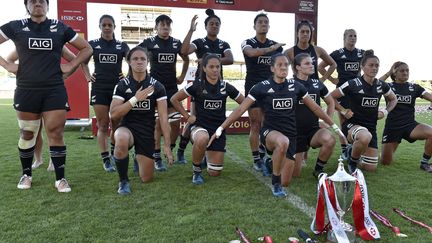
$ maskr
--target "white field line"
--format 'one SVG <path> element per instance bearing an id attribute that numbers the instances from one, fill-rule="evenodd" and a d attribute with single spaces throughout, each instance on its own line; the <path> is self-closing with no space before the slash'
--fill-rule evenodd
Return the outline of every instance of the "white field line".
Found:
<path id="1" fill-rule="evenodd" d="M 272 188 L 271 181 L 267 179 L 269 178 L 267 177 L 263 177 L 261 173 L 259 173 L 254 170 L 253 170 L 252 166 L 239 157 L 238 155 L 233 152 L 229 150 L 226 150 L 226 155 L 231 158 L 232 161 L 238 164 L 245 170 L 251 174 L 259 181 L 266 186 L 271 189 Z M 308 205 L 307 204 L 302 198 L 292 193 L 288 190 L 287 189 L 288 195 L 286 198 L 286 200 L 305 214 L 311 218 L 312 220 L 315 214 L 315 208 Z M 269 192 L 269 196 L 271 195 Z"/>

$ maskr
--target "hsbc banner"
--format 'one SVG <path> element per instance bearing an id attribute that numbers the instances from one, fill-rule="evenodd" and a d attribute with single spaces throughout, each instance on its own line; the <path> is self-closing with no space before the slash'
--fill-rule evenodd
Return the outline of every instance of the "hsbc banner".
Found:
<path id="1" fill-rule="evenodd" d="M 317 14 L 318 0 L 119 0 L 89 0 L 86 2 L 108 3 L 155 6 L 179 7 L 186 8 L 207 8 L 218 9 L 233 10 L 256 11 L 263 10 L 270 12 L 300 13 L 299 12 L 310 14 Z"/>
<path id="2" fill-rule="evenodd" d="M 65 85 L 67 90 L 69 102 L 71 110 L 67 115 L 68 119 L 89 119 L 89 87 L 81 68 L 78 68 L 76 72 L 65 81 Z M 70 0 L 58 0 L 58 19 L 66 24 L 76 31 L 82 38 L 86 39 L 87 35 L 87 16 L 86 1 Z M 70 45 L 66 46 L 75 53 L 79 52 Z M 61 61 L 65 63 L 65 60 Z"/>

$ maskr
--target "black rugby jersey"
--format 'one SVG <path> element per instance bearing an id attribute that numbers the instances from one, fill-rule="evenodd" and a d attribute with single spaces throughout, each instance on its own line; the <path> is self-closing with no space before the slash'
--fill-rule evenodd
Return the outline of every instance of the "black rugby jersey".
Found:
<path id="1" fill-rule="evenodd" d="M 155 78 L 159 81 L 165 86 L 166 90 L 172 90 L 177 91 L 177 85 L 176 68 L 177 56 L 180 52 L 182 45 L 181 41 L 170 36 L 166 41 L 158 36 L 145 39 L 142 43 L 138 45 L 147 49 L 149 53 L 149 61 L 151 66 L 150 71 L 151 76 Z"/>
<path id="2" fill-rule="evenodd" d="M 313 73 L 315 74 L 310 75 L 310 78 L 315 79 L 319 79 L 318 70 L 318 66 L 317 61 L 318 63 L 318 59 L 314 46 L 312 45 L 310 43 L 308 48 L 304 50 L 299 48 L 296 44 L 294 47 L 294 51 L 293 49 L 294 55 L 294 57 L 299 54 L 302 53 L 306 53 L 310 55 L 311 57 L 315 72 Z"/>
<path id="3" fill-rule="evenodd" d="M 335 61 L 337 65 L 337 69 L 339 82 L 338 81 L 337 87 L 339 87 L 348 80 L 356 78 L 360 75 L 360 62 L 363 57 L 364 50 L 355 48 L 351 51 L 344 47 L 338 50 L 333 51 L 330 55 Z"/>
<path id="4" fill-rule="evenodd" d="M 289 137 L 293 137 L 297 135 L 296 126 L 296 118 L 295 111 L 299 100 L 303 99 L 308 94 L 306 88 L 300 83 L 291 78 L 280 84 L 276 83 L 273 79 L 267 79 L 269 80 L 262 81 L 253 86 L 248 95 L 252 99 L 260 105 L 264 112 L 264 122 L 263 127 L 272 129 L 280 132 Z"/>
<path id="5" fill-rule="evenodd" d="M 126 102 L 135 95 L 136 91 L 141 87 L 146 88 L 151 85 L 155 86 L 154 87 L 154 93 L 142 101 L 138 101 L 134 107 L 129 111 L 121 121 L 121 125 L 132 126 L 143 131 L 153 133 L 155 124 L 155 109 L 157 106 L 157 101 L 162 100 L 166 100 L 167 98 L 165 89 L 162 84 L 152 77 L 147 75 L 146 79 L 139 83 L 130 76 L 121 80 L 116 86 L 114 90 L 113 99 L 120 99 Z"/>
<path id="6" fill-rule="evenodd" d="M 296 110 L 296 114 L 297 130 L 298 132 L 311 129 L 312 128 L 319 127 L 319 119 L 303 102 L 303 100 L 299 100 Z M 321 107 L 321 98 L 325 98 L 330 94 L 326 86 L 322 82 L 317 79 L 310 79 L 310 78 L 306 81 L 301 80 L 297 78 L 293 78 L 300 83 L 305 87 L 307 91 L 309 96 Z"/>
<path id="7" fill-rule="evenodd" d="M 95 70 L 94 70 L 96 81 L 92 83 L 92 89 L 112 91 L 115 86 L 119 80 L 119 75 L 122 71 L 122 63 L 123 59 L 127 54 L 129 50 L 128 45 L 124 42 L 114 39 L 108 40 L 101 38 L 89 41 L 89 43 L 93 50 L 93 58 L 95 66 Z"/>
<path id="8" fill-rule="evenodd" d="M 196 120 L 195 124 L 204 128 L 213 133 L 219 125 L 223 123 L 226 118 L 226 102 L 227 96 L 234 100 L 237 99 L 240 93 L 235 87 L 228 83 L 220 79 L 215 85 L 213 85 L 207 81 L 203 81 L 199 80 L 194 82 L 189 83 L 184 89 L 185 93 L 190 96 L 194 98 L 196 113 Z"/>
<path id="9" fill-rule="evenodd" d="M 393 82 L 388 84 L 395 94 L 397 98 L 397 104 L 393 110 L 388 114 L 386 121 L 386 125 L 390 129 L 400 129 L 412 124 L 415 122 L 415 106 L 416 98 L 421 97 L 426 92 L 424 88 L 419 85 L 412 83 L 408 82 L 402 83 L 397 83 Z"/>
<path id="10" fill-rule="evenodd" d="M 255 84 L 262 81 L 270 78 L 272 74 L 270 68 L 271 60 L 271 56 L 277 53 L 281 53 L 283 50 L 282 46 L 276 50 L 257 57 L 249 57 L 243 52 L 244 57 L 247 71 L 245 81 L 247 83 Z M 246 47 L 250 47 L 255 49 L 260 48 L 267 48 L 278 43 L 274 41 L 267 38 L 264 43 L 259 42 L 255 36 L 254 38 L 246 39 L 241 45 L 242 52 Z"/>
<path id="11" fill-rule="evenodd" d="M 40 89 L 54 86 L 63 85 L 62 72 L 60 66 L 62 49 L 65 43 L 74 41 L 78 36 L 74 30 L 60 21 L 48 18 L 43 22 L 39 24 L 29 18 L 20 20 L 12 21 L 0 27 L 0 34 L 6 39 L 11 39 L 15 44 L 19 60 L 17 76 L 17 88 Z"/>
<path id="12" fill-rule="evenodd" d="M 215 54 L 221 58 L 225 57 L 225 52 L 229 50 L 230 50 L 230 45 L 226 42 L 217 38 L 215 41 L 209 39 L 207 37 L 203 38 L 196 39 L 190 43 L 196 47 L 196 51 L 195 52 L 198 59 L 202 59 L 205 54 Z M 198 65 L 197 71 L 196 73 L 195 80 L 199 80 L 200 69 L 201 65 Z M 223 69 L 221 65 L 221 79 L 223 79 Z"/>
<path id="13" fill-rule="evenodd" d="M 363 78 L 364 77 L 360 77 L 348 81 L 338 88 L 343 95 L 348 97 L 349 106 L 354 114 L 352 118 L 348 119 L 347 122 L 363 126 L 369 129 L 374 129 L 375 131 L 378 117 L 378 112 L 380 100 L 383 95 L 389 94 L 390 90 L 389 86 L 386 82 L 376 79 L 374 81 L 372 85 L 368 84 Z"/>

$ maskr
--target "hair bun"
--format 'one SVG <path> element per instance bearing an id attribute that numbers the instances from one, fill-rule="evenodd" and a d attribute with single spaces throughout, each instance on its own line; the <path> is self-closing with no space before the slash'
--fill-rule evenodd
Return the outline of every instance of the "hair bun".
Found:
<path id="1" fill-rule="evenodd" d="M 208 9 L 204 12 L 209 16 L 214 16 L 215 14 L 213 9 Z"/>
<path id="2" fill-rule="evenodd" d="M 366 50 L 364 53 L 364 56 L 373 56 L 374 54 L 374 52 L 371 48 L 370 50 Z"/>

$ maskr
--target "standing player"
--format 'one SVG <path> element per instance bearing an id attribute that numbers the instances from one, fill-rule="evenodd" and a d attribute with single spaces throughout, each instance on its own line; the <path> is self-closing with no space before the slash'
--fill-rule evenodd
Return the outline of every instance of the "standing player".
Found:
<path id="1" fill-rule="evenodd" d="M 222 65 L 231 65 L 234 61 L 232 52 L 228 43 L 217 38 L 220 30 L 221 20 L 214 12 L 212 9 L 207 9 L 205 13 L 209 16 L 204 20 L 205 28 L 208 35 L 204 38 L 198 38 L 191 42 L 192 35 L 196 28 L 197 22 L 196 24 L 197 14 L 192 19 L 190 28 L 183 42 L 181 53 L 184 55 L 188 55 L 195 52 L 197 59 L 198 65 L 195 77 L 195 81 L 198 81 L 201 68 L 201 60 L 205 54 L 216 54 L 220 59 Z M 177 161 L 181 163 L 186 163 L 184 156 L 184 151 L 189 141 L 190 126 L 186 124 L 184 131 L 181 137 L 177 154 Z M 221 80 L 223 80 L 223 69 L 221 65 L 220 70 Z M 191 113 L 195 112 L 193 102 L 191 105 Z"/>
<path id="2" fill-rule="evenodd" d="M 84 73 L 88 81 L 91 82 L 91 98 L 90 105 L 92 105 L 96 116 L 98 129 L 97 134 L 97 139 L 104 169 L 108 172 L 113 172 L 115 169 L 111 161 L 111 157 L 108 151 L 108 140 L 109 134 L 108 132 L 110 123 L 109 108 L 112 98 L 112 94 L 115 86 L 123 76 L 122 71 L 122 62 L 129 49 L 127 44 L 115 38 L 114 34 L 115 24 L 114 18 L 109 15 L 101 15 L 99 22 L 99 27 L 101 31 L 101 37 L 97 39 L 89 41 L 93 49 L 93 58 L 95 66 L 94 73 L 90 74 L 88 64 L 89 60 L 86 61 L 84 67 Z M 118 122 L 113 122 L 112 127 L 116 126 Z M 110 152 L 113 156 L 113 145 Z"/>
<path id="3" fill-rule="evenodd" d="M 115 88 L 112 102 L 110 108 L 110 114 L 113 119 L 122 121 L 114 133 L 115 143 L 114 158 L 120 178 L 118 193 L 125 196 L 131 192 L 127 173 L 128 171 L 129 156 L 128 149 L 135 145 L 135 152 L 139 167 L 139 171 L 140 177 L 143 183 L 149 182 L 153 179 L 154 163 L 153 157 L 154 149 L 155 108 L 159 110 L 159 120 L 164 137 L 164 152 L 168 159 L 168 163 L 171 165 L 173 160 L 170 148 L 170 142 L 169 127 L 167 115 L 167 110 L 166 93 L 163 85 L 152 77 L 147 73 L 148 57 L 145 49 L 138 46 L 130 50 L 126 58 L 129 65 L 129 70 L 128 77 L 121 80 Z"/>
<path id="4" fill-rule="evenodd" d="M 313 79 L 318 79 L 323 82 L 329 78 L 336 68 L 336 63 L 327 53 L 324 49 L 318 46 L 314 46 L 312 43 L 312 36 L 314 28 L 308 20 L 299 21 L 296 27 L 296 34 L 297 38 L 296 41 L 296 45 L 290 48 L 284 52 L 292 64 L 295 56 L 301 53 L 308 53 L 312 59 L 315 72 L 309 77 Z M 323 73 L 321 78 L 319 78 L 318 73 L 318 59 L 322 59 L 322 60 L 326 65 L 324 66 L 329 66 L 328 70 Z"/>
<path id="5" fill-rule="evenodd" d="M 192 152 L 193 168 L 193 176 L 192 183 L 196 185 L 203 184 L 204 180 L 201 174 L 202 169 L 200 164 L 206 154 L 208 158 L 207 169 L 210 176 L 219 176 L 223 169 L 225 146 L 226 140 L 224 132 L 221 136 L 221 139 L 207 147 L 209 139 L 215 132 L 219 124 L 225 120 L 226 106 L 226 100 L 228 96 L 239 104 L 243 101 L 244 97 L 235 87 L 224 81 L 220 78 L 221 60 L 216 54 L 210 54 L 204 56 L 201 63 L 200 80 L 189 84 L 182 90 L 178 91 L 171 99 L 171 101 L 176 110 L 180 112 L 183 116 L 188 118 L 187 120 L 191 126 L 191 140 L 193 144 Z M 189 115 L 180 102 L 189 96 L 194 98 L 196 111 L 195 115 Z"/>
<path id="6" fill-rule="evenodd" d="M 334 78 L 330 75 L 328 79 L 338 88 L 342 85 L 349 80 L 353 79 L 360 76 L 360 62 L 364 54 L 364 50 L 355 48 L 357 40 L 357 32 L 353 29 L 348 29 L 344 31 L 343 37 L 344 43 L 344 47 L 340 49 L 333 51 L 330 55 L 337 64 L 337 68 L 338 78 Z M 348 98 L 344 96 L 337 100 L 344 108 L 349 108 Z M 346 154 L 347 144 L 346 139 L 340 139 L 341 145 L 342 154 Z M 327 63 L 321 62 L 318 67 L 321 74 L 326 73 L 325 67 L 327 66 Z M 339 119 L 341 125 L 345 122 L 345 118 L 342 114 L 338 113 Z"/>
<path id="7" fill-rule="evenodd" d="M 139 46 L 147 49 L 149 53 L 151 70 L 150 71 L 150 75 L 163 84 L 166 90 L 167 94 L 168 113 L 170 118 L 175 118 L 170 122 L 171 130 L 171 146 L 170 144 L 171 150 L 175 147 L 177 138 L 180 131 L 180 121 L 169 99 L 178 91 L 177 85 L 182 83 L 185 77 L 189 63 L 189 59 L 187 55 L 180 55 L 183 60 L 183 66 L 181 74 L 177 79 L 176 74 L 176 70 L 177 56 L 180 52 L 182 45 L 181 41 L 170 36 L 172 20 L 168 15 L 160 15 L 155 19 L 156 24 L 157 36 L 145 39 Z M 166 167 L 163 163 L 161 157 L 160 143 L 161 133 L 160 124 L 157 120 L 156 124 L 155 135 L 155 151 L 154 155 L 155 161 L 155 169 L 159 171 L 165 171 Z"/>
<path id="8" fill-rule="evenodd" d="M 397 99 L 397 105 L 387 117 L 383 134 L 382 144 L 381 161 L 383 164 L 388 165 L 393 161 L 393 155 L 402 139 L 404 139 L 411 143 L 415 142 L 417 140 L 425 140 L 424 152 L 422 160 L 421 159 L 420 169 L 430 173 L 432 173 L 432 166 L 429 162 L 432 154 L 432 127 L 426 124 L 415 122 L 415 106 L 416 98 L 420 97 L 432 102 L 432 94 L 425 91 L 425 89 L 418 85 L 413 83 L 407 82 L 409 78 L 409 68 L 407 64 L 403 62 L 395 62 L 387 73 L 379 79 L 384 80 L 390 76 L 393 82 L 388 84 L 396 95 Z"/>
<path id="9" fill-rule="evenodd" d="M 254 18 L 254 28 L 256 32 L 255 37 L 245 40 L 241 46 L 243 53 L 247 70 L 246 72 L 245 87 L 245 94 L 248 94 L 249 90 L 256 84 L 264 80 L 267 80 L 272 74 L 270 68 L 270 64 L 271 56 L 277 53 L 281 53 L 283 51 L 282 47 L 286 44 L 276 42 L 267 38 L 267 34 L 270 28 L 268 15 L 261 13 Z M 259 144 L 259 134 L 263 120 L 263 116 L 261 108 L 254 102 L 248 110 L 248 114 L 250 122 L 250 130 L 249 139 L 253 160 L 255 171 L 263 171 L 264 175 L 269 174 L 263 164 L 263 158 L 265 154 L 265 148 Z"/>
<path id="10" fill-rule="evenodd" d="M 389 112 L 393 110 L 397 102 L 396 97 L 386 82 L 375 78 L 379 69 L 379 59 L 374 54 L 372 50 L 367 50 L 364 54 L 363 58 L 360 63 L 364 74 L 361 77 L 350 80 L 332 92 L 332 97 L 337 99 L 343 96 L 347 96 L 349 101 L 349 108 L 348 109 L 335 102 L 336 109 L 347 119 L 342 125 L 342 129 L 348 140 L 352 144 L 352 148 L 348 152 L 348 158 L 349 170 L 351 173 L 355 171 L 358 165 L 363 165 L 363 168 L 368 171 L 375 171 L 378 163 L 378 149 L 376 128 L 377 120 L 386 117 Z M 385 109 L 379 109 L 379 102 L 383 94 L 388 104 Z"/>
<path id="11" fill-rule="evenodd" d="M 92 54 L 91 48 L 85 40 L 81 38 L 68 26 L 57 20 L 47 18 L 49 0 L 23 0 L 30 18 L 10 22 L 0 27 L 0 44 L 10 39 L 15 43 L 19 60 L 17 76 L 17 85 L 14 98 L 14 107 L 17 112 L 18 122 L 20 130 L 20 138 L 18 144 L 19 153 L 22 166 L 22 175 L 17 186 L 20 189 L 31 189 L 32 177 L 32 162 L 34 155 L 34 148 L 42 117 L 43 118 L 50 148 L 50 154 L 55 168 L 56 176 L 55 186 L 59 192 L 70 192 L 71 189 L 64 175 L 66 155 L 66 147 L 63 139 L 63 135 L 66 118 L 66 111 L 70 109 L 68 103 L 67 95 L 62 76 L 63 73 L 69 73 Z M 79 54 L 71 62 L 64 64 L 60 63 L 62 48 L 68 42 L 79 50 Z"/>
<path id="12" fill-rule="evenodd" d="M 289 64 L 287 57 L 281 53 L 272 56 L 271 61 L 271 69 L 273 76 L 253 86 L 246 98 L 238 108 L 232 112 L 230 116 L 218 127 L 210 142 L 221 135 L 224 129 L 241 116 L 253 103 L 258 102 L 263 110 L 264 116 L 263 126 L 260 133 L 260 137 L 261 143 L 265 145 L 268 152 L 273 153 L 272 190 L 274 196 L 279 197 L 283 197 L 287 195 L 282 186 L 288 186 L 291 179 L 294 167 L 294 159 L 296 148 L 296 117 L 295 113 L 298 101 L 303 99 L 303 102 L 315 115 L 322 119 L 335 130 L 340 130 L 337 126 L 331 119 L 316 103 L 308 94 L 306 88 L 300 83 L 293 79 L 287 80 Z"/>
<path id="13" fill-rule="evenodd" d="M 313 174 L 317 179 L 320 174 L 324 172 L 324 167 L 331 156 L 335 145 L 335 139 L 327 128 L 320 128 L 318 117 L 300 100 L 296 108 L 297 141 L 296 146 L 295 166 L 293 176 L 300 176 L 302 162 L 304 158 L 304 154 L 308 151 L 309 147 L 316 148 L 320 148 L 320 149 Z M 295 56 L 292 66 L 295 80 L 304 85 L 310 97 L 315 101 L 318 106 L 321 106 L 320 98 L 324 99 L 327 105 L 327 116 L 332 117 L 334 110 L 334 101 L 325 85 L 317 79 L 312 79 L 308 77 L 314 73 L 314 68 L 311 57 L 307 53 L 302 53 Z"/>

